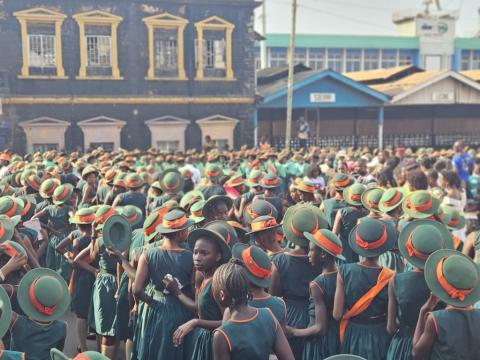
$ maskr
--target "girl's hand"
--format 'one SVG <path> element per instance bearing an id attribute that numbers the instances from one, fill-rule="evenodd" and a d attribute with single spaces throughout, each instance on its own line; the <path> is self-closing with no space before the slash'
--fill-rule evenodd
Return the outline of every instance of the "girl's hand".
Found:
<path id="1" fill-rule="evenodd" d="M 173 342 L 175 347 L 176 347 L 182 344 L 185 336 L 186 336 L 192 331 L 195 329 L 197 323 L 197 319 L 193 319 L 178 327 L 175 331 L 173 335 Z"/>
<path id="2" fill-rule="evenodd" d="M 431 293 L 425 304 L 422 307 L 423 310 L 427 312 L 431 312 L 436 307 L 439 302 L 439 298 L 432 293 Z"/>
<path id="3" fill-rule="evenodd" d="M 9 259 L 5 266 L 8 270 L 9 272 L 13 272 L 18 270 L 25 266 L 27 264 L 28 260 L 27 256 L 26 256 L 21 253 L 18 253 Z"/>
<path id="4" fill-rule="evenodd" d="M 168 290 L 172 295 L 177 296 L 181 293 L 180 289 L 179 288 L 177 280 L 171 276 L 172 275 L 167 274 L 162 281 L 166 290 Z"/>
<path id="5" fill-rule="evenodd" d="M 295 335 L 295 331 L 296 329 L 290 326 L 286 326 L 285 329 L 285 335 L 288 337 L 294 337 Z"/>

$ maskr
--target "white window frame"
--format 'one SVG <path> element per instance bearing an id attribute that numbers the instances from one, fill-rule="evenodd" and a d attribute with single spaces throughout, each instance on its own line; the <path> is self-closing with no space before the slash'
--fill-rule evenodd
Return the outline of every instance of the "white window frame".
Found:
<path id="1" fill-rule="evenodd" d="M 87 53 L 87 67 L 106 68 L 111 68 L 112 64 L 112 40 L 110 35 L 86 35 L 85 37 Z M 101 61 L 104 56 L 109 61 Z M 92 42 L 96 49 L 91 47 L 90 48 Z M 103 50 L 107 53 L 102 54 Z M 107 49 L 101 47 L 106 46 Z M 103 44 L 100 42 L 105 42 Z"/>
<path id="2" fill-rule="evenodd" d="M 178 71 L 178 32 L 175 32 L 175 36 L 169 36 L 168 39 L 160 38 L 154 35 L 154 66 L 156 70 L 163 71 Z M 155 30 L 163 30 L 161 27 Z"/>
<path id="3" fill-rule="evenodd" d="M 29 55 L 28 57 L 29 63 L 29 67 L 46 68 L 53 68 L 57 67 L 56 58 L 55 35 L 29 33 L 28 36 Z M 31 48 L 34 46 L 37 46 L 40 53 Z M 51 53 L 49 54 L 46 53 L 46 46 L 48 46 Z"/>

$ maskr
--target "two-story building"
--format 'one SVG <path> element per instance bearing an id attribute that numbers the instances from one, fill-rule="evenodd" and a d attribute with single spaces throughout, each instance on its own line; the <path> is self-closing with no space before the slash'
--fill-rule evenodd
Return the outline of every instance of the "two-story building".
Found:
<path id="1" fill-rule="evenodd" d="M 256 4 L 253 0 L 89 0 L 81 1 L 45 0 L 40 2 L 27 0 L 5 0 L 0 3 L 0 98 L 1 108 L 0 135 L 9 134 L 15 150 L 26 151 L 50 149 L 86 149 L 100 145 L 107 149 L 153 147 L 170 150 L 200 147 L 208 134 L 221 147 L 230 147 L 252 142 L 252 124 L 255 91 L 253 10 Z"/>

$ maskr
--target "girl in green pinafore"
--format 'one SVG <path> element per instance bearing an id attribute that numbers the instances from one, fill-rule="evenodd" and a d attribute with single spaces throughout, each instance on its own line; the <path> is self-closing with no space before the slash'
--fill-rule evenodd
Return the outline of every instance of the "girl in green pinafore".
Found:
<path id="1" fill-rule="evenodd" d="M 390 338 L 386 331 L 387 320 L 388 292 L 387 286 L 390 278 L 394 275 L 393 271 L 387 268 L 383 268 L 378 265 L 378 256 L 387 250 L 392 248 L 396 241 L 395 232 L 377 219 L 364 218 L 350 233 L 349 242 L 352 249 L 363 258 L 359 263 L 345 264 L 338 271 L 333 313 L 333 317 L 340 322 L 340 352 L 366 357 L 370 360 L 384 360 L 387 354 Z M 367 291 L 370 296 L 366 295 Z"/>
<path id="2" fill-rule="evenodd" d="M 335 221 L 332 228 L 333 233 L 337 235 L 342 242 L 342 246 L 344 250 L 344 255 L 346 263 L 353 263 L 358 261 L 358 256 L 350 247 L 348 243 L 348 237 L 350 232 L 357 223 L 359 219 L 365 216 L 366 214 L 362 206 L 361 196 L 365 192 L 366 188 L 363 184 L 355 183 L 348 187 L 342 192 L 347 206 L 340 208 L 336 214 Z"/>
<path id="3" fill-rule="evenodd" d="M 405 259 L 413 266 L 413 270 L 403 273 L 398 273 L 390 279 L 389 284 L 387 332 L 393 336 L 390 344 L 386 360 L 413 360 L 412 351 L 412 340 L 420 309 L 429 297 L 430 291 L 426 283 L 423 271 L 427 257 L 437 250 L 445 248 L 453 249 L 452 237 L 444 225 L 432 220 L 416 220 L 407 225 L 400 234 L 398 244 L 400 252 Z"/>
<path id="4" fill-rule="evenodd" d="M 213 277 L 214 297 L 221 306 L 228 309 L 230 316 L 223 324 L 214 331 L 212 347 L 214 359 L 230 359 L 268 360 L 271 352 L 275 353 L 278 360 L 293 360 L 294 358 L 283 331 L 276 318 L 268 308 L 255 308 L 248 305 L 249 289 L 246 271 L 239 260 L 234 259 L 228 263 L 221 266 L 217 269 Z"/>
<path id="5" fill-rule="evenodd" d="M 175 296 L 166 289 L 163 281 L 165 277 L 177 279 L 183 296 L 189 296 L 191 292 L 190 285 L 193 269 L 193 261 L 192 252 L 181 246 L 188 234 L 188 228 L 193 225 L 193 221 L 188 220 L 185 213 L 179 210 L 172 210 L 164 216 L 162 223 L 157 227 L 158 231 L 164 235 L 162 246 L 149 247 L 140 257 L 133 288 L 133 293 L 137 299 L 148 304 L 148 314 L 144 321 L 141 337 L 134 337 L 134 352 L 138 359 L 152 360 L 183 359 L 187 354 L 184 345 L 175 346 L 173 340 L 173 334 L 179 326 L 192 319 L 193 315 L 185 305 Z M 156 288 L 153 297 L 145 292 L 145 285 L 151 280 Z"/>
<path id="6" fill-rule="evenodd" d="M 338 322 L 332 318 L 337 275 L 338 269 L 335 261 L 338 260 L 344 261 L 342 242 L 334 233 L 326 229 L 322 229 L 312 233 L 305 233 L 305 235 L 310 241 L 309 261 L 315 266 L 321 266 L 323 272 L 315 278 L 310 284 L 310 298 L 309 313 L 310 319 L 309 326 L 305 329 L 301 329 L 287 328 L 287 332 L 296 337 L 302 337 L 306 338 L 305 346 L 302 359 L 306 360 L 315 359 L 322 359 L 339 353 L 339 331 Z"/>
<path id="7" fill-rule="evenodd" d="M 49 205 L 43 210 L 35 214 L 32 218 L 41 218 L 46 215 L 51 233 L 46 252 L 46 258 L 45 263 L 46 267 L 56 271 L 68 282 L 70 279 L 72 268 L 64 256 L 56 251 L 57 245 L 68 235 L 70 214 L 72 211 L 72 207 L 66 204 L 73 192 L 73 187 L 69 184 L 65 184 L 57 187 L 54 192 L 52 199 L 53 199 L 53 205 Z"/>
<path id="8" fill-rule="evenodd" d="M 320 208 L 324 213 L 330 227 L 333 228 L 334 223 L 337 211 L 348 205 L 344 199 L 343 194 L 344 189 L 349 186 L 353 184 L 354 179 L 345 174 L 339 173 L 334 176 L 328 187 L 334 190 L 334 195 L 332 198 L 326 199 L 321 203 Z"/>
<path id="9" fill-rule="evenodd" d="M 177 328 L 173 335 L 173 341 L 176 346 L 181 345 L 188 334 L 194 330 L 197 330 L 192 352 L 191 359 L 200 360 L 204 359 L 207 360 L 213 358 L 212 349 L 212 331 L 222 324 L 223 311 L 213 297 L 212 286 L 212 278 L 215 271 L 220 265 L 228 261 L 231 256 L 231 252 L 230 248 L 224 239 L 216 232 L 206 229 L 195 229 L 189 235 L 187 240 L 190 246 L 193 250 L 193 259 L 195 268 L 197 272 L 197 280 L 195 302 L 186 295 L 182 293 L 175 280 L 165 278 L 164 282 L 168 290 L 181 302 L 193 312 L 197 313 L 198 317 L 189 321 Z"/>

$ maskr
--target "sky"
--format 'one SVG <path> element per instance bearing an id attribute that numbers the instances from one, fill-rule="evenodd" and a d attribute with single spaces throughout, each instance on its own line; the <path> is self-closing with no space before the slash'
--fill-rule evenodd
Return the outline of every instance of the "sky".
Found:
<path id="1" fill-rule="evenodd" d="M 390 0 L 298 0 L 297 19 L 297 33 L 330 34 L 396 35 L 396 29 L 391 19 L 393 12 L 404 9 L 423 9 L 422 0 L 402 0 L 398 1 Z M 480 23 L 478 11 L 480 0 L 439 0 L 443 10 L 459 10 L 460 14 L 456 30 L 457 36 L 474 36 L 480 29 Z M 267 33 L 290 33 L 291 0 L 265 0 L 267 9 Z M 255 24 L 256 22 L 256 30 L 260 32 L 261 7 L 256 10 Z"/>

